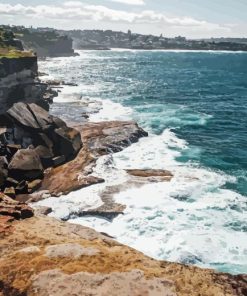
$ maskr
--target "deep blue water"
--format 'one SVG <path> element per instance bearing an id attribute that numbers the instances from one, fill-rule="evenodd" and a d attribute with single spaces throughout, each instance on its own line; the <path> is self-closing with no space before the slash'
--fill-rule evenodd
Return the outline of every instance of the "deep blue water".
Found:
<path id="1" fill-rule="evenodd" d="M 104 88 L 99 88 L 97 95 L 102 98 L 108 98 L 135 109 L 139 115 L 138 119 L 143 126 L 151 127 L 154 133 L 160 134 L 168 127 L 174 129 L 177 135 L 188 142 L 191 149 L 179 159 L 184 162 L 192 161 L 237 177 L 237 182 L 225 186 L 247 196 L 247 53 L 224 53 L 188 52 L 98 52 L 96 58 L 90 59 L 90 70 L 86 69 L 81 79 L 94 84 L 104 84 Z"/>

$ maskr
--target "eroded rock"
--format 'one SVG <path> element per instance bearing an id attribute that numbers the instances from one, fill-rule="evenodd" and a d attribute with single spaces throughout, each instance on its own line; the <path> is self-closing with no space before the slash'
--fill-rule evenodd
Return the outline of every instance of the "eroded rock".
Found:
<path id="1" fill-rule="evenodd" d="M 1 193 L 0 194 L 0 216 L 9 216 L 14 218 L 18 220 L 23 219 L 29 218 L 33 216 L 34 214 L 32 209 L 28 206 L 27 205 L 14 200 Z"/>
<path id="2" fill-rule="evenodd" d="M 57 258 L 61 257 L 78 258 L 82 256 L 93 256 L 98 254 L 99 252 L 98 250 L 94 248 L 90 248 L 84 247 L 79 244 L 62 244 L 58 245 L 54 245 L 47 247 L 45 251 L 45 255 L 50 258 Z"/>
<path id="3" fill-rule="evenodd" d="M 49 293 L 54 296 L 81 295 L 82 291 L 84 296 L 97 295 L 122 296 L 173 296 L 177 295 L 174 291 L 174 286 L 172 282 L 161 278 L 146 279 L 143 272 L 140 270 L 133 270 L 129 272 L 116 272 L 108 274 L 99 274 L 101 273 L 93 274 L 84 272 L 67 275 L 57 270 L 49 270 L 41 273 L 33 279 L 33 283 L 32 287 L 33 291 L 37 291 L 37 295 L 41 296 L 45 296 Z"/>

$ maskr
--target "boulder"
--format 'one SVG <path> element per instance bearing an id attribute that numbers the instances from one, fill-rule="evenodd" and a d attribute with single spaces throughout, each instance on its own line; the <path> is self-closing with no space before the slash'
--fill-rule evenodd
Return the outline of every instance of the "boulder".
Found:
<path id="1" fill-rule="evenodd" d="M 44 130 L 51 127 L 54 123 L 53 121 L 53 117 L 44 109 L 37 105 L 33 103 L 31 104 L 27 104 L 28 109 L 33 113 L 33 115 L 38 123 L 41 129 Z"/>
<path id="2" fill-rule="evenodd" d="M 15 104 L 7 111 L 7 113 L 16 123 L 20 124 L 25 127 L 26 127 L 33 129 L 40 129 L 40 127 L 38 123 L 34 117 L 32 113 L 25 103 L 20 102 Z"/>
<path id="3" fill-rule="evenodd" d="M 78 153 L 82 146 L 82 143 L 80 134 L 76 129 L 65 126 L 54 130 L 57 139 L 55 148 L 58 155 L 65 155 L 66 159 Z"/>
<path id="4" fill-rule="evenodd" d="M 14 155 L 10 163 L 8 168 L 10 177 L 12 177 L 18 180 L 32 180 L 43 177 L 43 167 L 40 159 L 38 155 L 35 150 L 29 149 L 21 149 Z"/>
<path id="5" fill-rule="evenodd" d="M 27 104 L 20 102 L 15 104 L 7 111 L 8 115 L 18 124 L 27 128 L 37 130 L 44 130 L 52 126 L 53 124 L 52 116 L 50 116 L 48 112 L 44 109 L 37 105 L 33 103 L 31 104 Z"/>

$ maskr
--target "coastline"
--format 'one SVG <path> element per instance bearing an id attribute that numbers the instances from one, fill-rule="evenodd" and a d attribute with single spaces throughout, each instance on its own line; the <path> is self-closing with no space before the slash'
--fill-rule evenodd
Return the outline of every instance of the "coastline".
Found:
<path id="1" fill-rule="evenodd" d="M 210 221 L 216 225 L 211 231 L 208 226 L 204 228 L 203 219 L 197 223 L 198 227 L 193 237 L 189 232 L 184 232 L 185 242 L 188 246 L 188 251 L 183 253 L 184 248 L 179 233 L 185 222 L 190 227 L 190 222 L 189 218 L 197 215 L 201 209 L 221 207 L 224 201 L 232 205 L 236 197 L 241 204 L 245 199 L 233 192 L 222 190 L 215 195 L 215 199 L 211 198 L 209 191 L 201 201 L 196 195 L 208 190 L 216 190 L 229 180 L 234 181 L 232 177 L 208 169 L 184 165 L 179 162 L 174 162 L 175 158 L 180 156 L 181 152 L 189 148 L 184 140 L 178 138 L 172 131 L 167 130 L 158 136 L 151 133 L 148 138 L 141 139 L 137 144 L 132 145 L 121 153 L 114 154 L 113 157 L 103 157 L 93 172 L 100 178 L 108 177 L 108 183 L 100 185 L 96 190 L 89 190 L 79 191 L 77 196 L 83 195 L 85 199 L 93 197 L 97 199 L 97 190 L 104 190 L 105 186 L 124 183 L 126 176 L 123 169 L 131 169 L 146 168 L 170 170 L 175 176 L 171 182 L 166 184 L 147 184 L 141 189 L 128 188 L 127 192 L 115 194 L 116 202 L 122 204 L 128 204 L 128 208 L 125 212 L 125 216 L 120 216 L 111 224 L 96 217 L 73 217 L 69 221 L 89 226 L 118 238 L 121 242 L 129 245 L 157 259 L 165 259 L 168 252 L 171 261 L 194 264 L 204 267 L 220 269 L 217 259 L 223 262 L 227 256 L 233 257 L 229 250 L 240 247 L 241 252 L 244 247 L 241 243 L 244 239 L 244 233 L 240 233 L 238 244 L 234 244 L 233 234 L 225 232 L 219 233 L 219 238 L 215 238 L 205 250 L 206 239 L 216 231 L 219 219 L 214 219 Z M 96 104 L 96 111 L 91 113 L 91 121 L 103 121 L 111 119 L 123 120 L 136 118 L 129 107 L 107 100 L 99 100 Z M 157 240 L 157 244 L 150 250 L 147 243 L 152 237 L 152 232 L 145 232 L 145 223 L 151 229 L 155 229 L 155 220 L 158 227 L 170 233 L 172 228 L 172 239 L 165 241 L 160 240 L 155 235 L 153 239 Z M 50 215 L 66 220 L 61 209 L 68 206 L 72 206 L 73 202 L 63 198 L 58 201 L 54 200 L 56 210 Z M 236 274 L 245 269 L 240 264 L 233 267 L 222 266 L 223 271 L 229 271 Z M 161 212 L 165 219 L 151 220 L 145 221 L 141 217 L 154 217 L 158 207 L 162 208 Z M 228 248 L 223 250 L 220 254 L 214 251 L 222 248 L 220 237 L 231 243 Z M 189 200 L 186 196 L 188 190 L 195 190 L 195 194 Z M 196 241 L 196 235 L 206 236 L 200 245 Z M 198 124 L 206 124 L 207 118 L 198 118 Z M 194 254 L 201 254 L 201 249 L 203 252 L 202 259 Z M 142 196 L 142 201 L 138 200 L 135 196 Z M 105 169 L 106 164 L 110 165 L 110 170 Z M 149 198 L 155 194 L 155 201 Z M 188 199 L 188 206 L 182 204 Z M 174 218 L 178 224 L 175 228 Z M 193 205 L 192 210 L 190 208 L 190 201 Z M 212 267 L 209 262 L 216 263 Z M 152 153 L 156 150 L 157 157 Z M 166 160 L 160 164 L 160 159 Z M 41 205 L 47 205 L 44 200 Z M 140 239 L 137 231 L 141 232 Z M 95 209 L 92 204 L 90 209 Z M 129 226 L 127 221 L 132 221 Z M 78 99 L 79 105 L 82 99 Z M 119 173 L 119 179 L 115 176 Z M 76 194 L 72 198 L 76 200 Z M 82 89 L 83 95 L 86 90 Z M 75 93 L 72 86 L 71 91 Z M 167 218 L 166 209 L 169 214 Z M 177 210 L 181 208 L 181 213 Z M 211 215 L 210 210 L 207 215 Z M 164 254 L 161 249 L 165 249 Z"/>
<path id="2" fill-rule="evenodd" d="M 105 288 L 102 283 L 107 279 L 109 287 L 114 287 L 117 278 L 124 295 L 132 295 L 137 288 L 144 293 L 150 293 L 159 292 L 163 295 L 245 295 L 246 289 L 246 275 L 235 276 L 206 269 L 151 259 L 140 253 L 111 239 L 108 234 L 100 233 L 88 228 L 70 223 L 65 223 L 36 212 L 35 217 L 21 221 L 15 221 L 7 222 L 7 231 L 1 232 L 2 238 L 0 246 L 3 255 L 0 261 L 1 288 L 3 295 L 37 295 L 44 296 L 48 293 L 55 295 L 67 295 L 81 290 L 86 285 L 88 294 L 97 287 L 99 293 Z M 83 149 L 91 148 L 90 154 L 82 153 L 87 156 L 83 162 L 85 164 L 83 173 L 90 175 L 95 173 L 94 169 L 96 157 L 101 160 L 97 162 L 98 166 L 104 165 L 104 161 L 109 161 L 108 157 L 101 156 L 106 153 L 119 151 L 137 141 L 142 136 L 147 136 L 144 131 L 133 123 L 109 122 L 89 123 L 82 125 L 82 133 L 83 143 L 87 143 Z M 156 180 L 157 177 L 172 177 L 171 173 L 153 171 L 148 173 L 141 169 L 141 173 L 136 171 L 131 178 L 134 185 L 138 187 L 152 183 L 170 182 L 172 179 Z M 58 191 L 51 194 L 58 195 L 57 201 L 62 199 L 59 190 L 62 185 L 66 185 L 63 179 L 61 184 L 55 184 L 59 179 L 59 171 L 69 179 L 69 172 L 73 174 L 74 165 L 78 164 L 76 159 L 59 167 L 48 171 L 48 181 L 53 174 L 52 184 L 58 185 Z M 123 213 L 122 205 L 117 205 L 118 215 Z M 115 188 L 110 188 L 107 194 L 116 194 Z M 97 216 L 102 209 L 95 208 L 93 215 Z M 123 132 L 123 138 L 117 141 L 115 137 Z M 91 113 L 93 118 L 97 118 L 97 109 Z M 123 190 L 131 185 L 129 177 Z M 116 204 L 114 204 L 111 215 L 116 213 Z M 98 181 L 102 184 L 102 180 L 97 180 L 97 175 L 91 184 Z M 109 294 L 116 295 L 113 291 L 107 290 Z M 93 189 L 97 185 L 93 185 L 86 188 Z M 90 202 L 95 205 L 98 201 L 92 200 Z M 78 174 L 72 181 L 78 181 Z M 78 206 L 84 196 L 80 196 Z M 93 211 L 90 204 L 88 211 Z M 112 217 L 102 216 L 110 220 Z M 87 179 L 84 184 L 89 185 Z M 78 169 L 82 168 L 80 162 Z M 84 131 L 88 128 L 88 134 Z M 107 171 L 102 171 L 105 173 L 107 178 Z M 98 207 L 103 206 L 99 202 Z M 92 151 L 97 154 L 92 155 Z M 142 179 L 147 177 L 152 179 Z M 80 153 L 77 157 L 81 157 Z M 106 211 L 110 210 L 106 207 Z"/>

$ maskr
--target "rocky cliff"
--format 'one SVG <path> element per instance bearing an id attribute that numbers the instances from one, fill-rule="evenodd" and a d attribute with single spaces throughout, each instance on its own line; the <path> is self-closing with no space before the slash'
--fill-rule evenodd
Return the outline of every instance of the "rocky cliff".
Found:
<path id="1" fill-rule="evenodd" d="M 30 29 L 23 27 L 17 26 L 19 27 L 6 27 L 12 30 L 14 34 L 18 36 L 23 43 L 25 49 L 34 51 L 38 57 L 53 57 L 66 56 L 70 56 L 79 55 L 74 52 L 73 47 L 73 40 L 65 34 L 61 35 L 54 30 L 49 30 L 45 31 L 34 28 Z"/>
<path id="2" fill-rule="evenodd" d="M 47 85 L 40 82 L 37 76 L 38 75 L 37 56 L 30 56 L 28 57 L 12 57 L 14 58 L 4 57 L 0 58 L 0 114 L 4 113 L 15 103 L 20 101 L 30 103 L 36 103 L 46 108 L 47 110 L 48 106 L 47 104 L 43 99 L 44 95 L 48 89 Z"/>
<path id="3" fill-rule="evenodd" d="M 47 111 L 49 110 L 49 102 L 55 94 L 46 83 L 41 83 L 38 77 L 38 72 L 37 57 L 30 52 L 23 56 L 23 51 L 16 48 L 9 47 L 4 38 L 2 41 L 0 49 L 2 56 L 0 56 L 0 190 L 6 193 L 10 197 L 15 198 L 16 193 L 29 193 L 37 189 L 41 183 L 44 171 L 46 168 L 60 165 L 65 162 L 72 159 L 79 151 L 82 145 L 80 133 L 74 129 L 67 126 L 65 122 L 56 117 L 51 116 Z M 3 35 L 10 40 L 13 34 L 5 32 Z"/>

